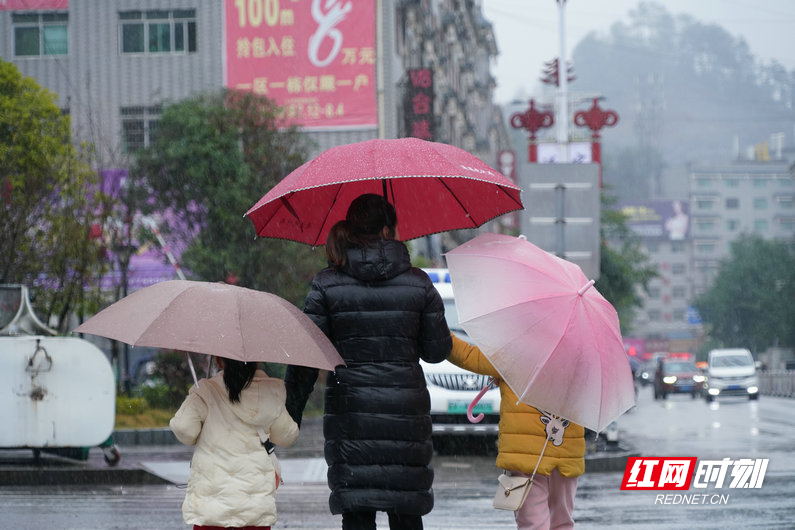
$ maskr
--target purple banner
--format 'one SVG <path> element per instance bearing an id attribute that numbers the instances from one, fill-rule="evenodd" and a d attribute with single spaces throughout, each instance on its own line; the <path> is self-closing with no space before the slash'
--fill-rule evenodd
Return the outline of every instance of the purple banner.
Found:
<path id="1" fill-rule="evenodd" d="M 640 201 L 621 203 L 619 207 L 621 212 L 627 216 L 627 224 L 636 234 L 645 239 L 656 239 L 676 241 L 688 239 L 690 234 L 690 210 L 688 201 L 672 200 L 674 201 Z"/>

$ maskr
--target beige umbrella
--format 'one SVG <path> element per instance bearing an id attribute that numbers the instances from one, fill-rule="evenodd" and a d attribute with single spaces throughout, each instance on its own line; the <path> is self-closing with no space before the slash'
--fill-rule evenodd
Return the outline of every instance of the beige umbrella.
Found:
<path id="1" fill-rule="evenodd" d="M 249 362 L 271 362 L 304 366 L 330 370 L 345 363 L 324 333 L 294 305 L 273 294 L 226 284 L 184 280 L 173 280 L 159 283 L 137 291 L 106 308 L 76 328 L 75 332 L 93 334 L 124 342 L 134 346 L 145 346 L 200 353 Z M 192 363 L 190 368 L 196 378 Z"/>

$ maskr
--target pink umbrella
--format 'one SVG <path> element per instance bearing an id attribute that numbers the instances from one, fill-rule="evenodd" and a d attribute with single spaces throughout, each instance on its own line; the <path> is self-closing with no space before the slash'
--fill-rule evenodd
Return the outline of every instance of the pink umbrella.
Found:
<path id="1" fill-rule="evenodd" d="M 323 245 L 333 223 L 345 218 L 347 209 L 353 199 L 364 193 L 382 194 L 396 207 L 400 237 L 405 240 L 448 230 L 477 227 L 502 214 L 523 208 L 520 198 L 520 188 L 472 154 L 453 146 L 411 138 L 371 140 L 331 148 L 293 171 L 256 203 L 245 215 L 252 219 L 258 236 L 288 239 L 314 245 Z"/>
<path id="2" fill-rule="evenodd" d="M 522 238 L 496 234 L 483 234 L 447 253 L 446 257 L 451 276 L 460 323 L 522 402 L 599 432 L 635 404 L 635 396 L 631 371 L 623 345 L 617 313 L 611 304 L 599 293 L 577 265 L 550 254 Z"/>
<path id="3" fill-rule="evenodd" d="M 138 290 L 101 311 L 76 328 L 74 332 L 93 334 L 124 342 L 134 346 L 146 346 L 200 353 L 249 362 L 272 362 L 305 366 L 331 370 L 345 363 L 324 333 L 302 312 L 292 304 L 273 294 L 226 284 L 183 280 L 170 280 Z"/>

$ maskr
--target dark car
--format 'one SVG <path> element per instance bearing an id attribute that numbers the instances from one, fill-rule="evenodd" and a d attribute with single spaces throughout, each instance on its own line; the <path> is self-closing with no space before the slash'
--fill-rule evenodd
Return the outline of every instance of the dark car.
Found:
<path id="1" fill-rule="evenodd" d="M 705 379 L 692 360 L 686 360 L 674 358 L 668 358 L 664 359 L 660 359 L 654 377 L 654 399 L 666 399 L 669 394 L 676 393 L 690 393 L 694 399 L 701 394 L 704 380 Z"/>

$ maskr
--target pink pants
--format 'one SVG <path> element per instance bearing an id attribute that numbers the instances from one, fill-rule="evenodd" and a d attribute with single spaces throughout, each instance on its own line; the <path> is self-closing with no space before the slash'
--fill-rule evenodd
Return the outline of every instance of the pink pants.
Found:
<path id="1" fill-rule="evenodd" d="M 515 514 L 518 530 L 535 530 L 570 529 L 574 527 L 574 522 L 572 515 L 578 480 L 577 477 L 563 477 L 555 468 L 549 476 L 535 474 L 533 484 L 523 505 Z M 512 470 L 511 476 L 531 476 Z"/>

